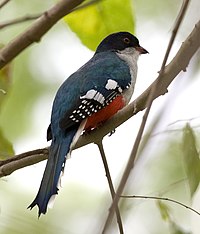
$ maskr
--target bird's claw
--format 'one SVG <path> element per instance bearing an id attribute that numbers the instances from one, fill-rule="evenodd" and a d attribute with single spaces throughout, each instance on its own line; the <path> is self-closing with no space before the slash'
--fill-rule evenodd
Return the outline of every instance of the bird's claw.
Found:
<path id="1" fill-rule="evenodd" d="M 108 135 L 109 137 L 113 135 L 116 131 L 116 129 L 113 129 Z"/>

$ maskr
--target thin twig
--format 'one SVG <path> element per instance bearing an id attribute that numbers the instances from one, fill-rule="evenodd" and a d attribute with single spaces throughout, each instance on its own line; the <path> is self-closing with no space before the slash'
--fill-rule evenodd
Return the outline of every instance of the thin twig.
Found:
<path id="1" fill-rule="evenodd" d="M 115 191 L 113 183 L 111 177 L 107 161 L 103 145 L 102 140 L 95 144 L 97 145 L 101 155 L 105 170 L 106 175 L 108 182 L 112 198 L 113 200 L 115 196 Z M 120 234 L 124 234 L 122 221 L 121 217 L 120 212 L 118 207 L 117 205 L 115 210 L 118 224 Z"/>
<path id="2" fill-rule="evenodd" d="M 157 83 L 153 86 L 147 101 L 147 108 L 145 112 L 135 141 L 126 167 L 121 179 L 115 197 L 113 201 L 106 221 L 102 233 L 106 233 L 106 231 L 113 217 L 115 208 L 117 205 L 125 186 L 131 171 L 134 165 L 135 160 L 139 146 L 144 130 L 151 107 L 153 102 L 157 87 Z M 178 16 L 172 34 L 171 38 L 168 45 L 167 49 L 161 68 L 158 78 L 159 80 L 162 75 L 163 75 L 166 63 L 171 49 L 178 30 L 183 19 L 189 3 L 189 0 L 185 0 Z"/>
<path id="3" fill-rule="evenodd" d="M 172 33 L 167 49 L 161 66 L 160 73 L 160 74 L 164 73 L 165 66 L 167 62 L 172 46 L 176 37 L 178 31 L 185 15 L 189 4 L 190 0 L 183 0 L 183 2 L 177 18 L 173 29 Z M 152 92 L 153 94 L 155 93 L 153 92 Z M 156 87 L 155 88 L 156 90 Z"/>
<path id="4" fill-rule="evenodd" d="M 28 28 L 22 33 L 0 50 L 0 69 L 2 68 L 13 59 L 23 51 L 29 46 L 35 42 L 39 42 L 46 33 L 62 18 L 66 15 L 70 13 L 72 9 L 73 9 L 82 3 L 84 0 L 61 0 L 55 4 L 52 8 L 47 11 L 40 17 Z"/>
<path id="5" fill-rule="evenodd" d="M 25 22 L 37 19 L 37 18 L 41 17 L 42 14 L 40 13 L 41 14 L 29 15 L 23 16 L 15 19 L 9 20 L 5 22 L 0 23 L 0 29 L 2 29 L 9 26 Z"/>
<path id="6" fill-rule="evenodd" d="M 4 7 L 10 0 L 3 0 L 0 4 L 0 9 Z"/>
<path id="7" fill-rule="evenodd" d="M 0 30 L 6 27 L 17 24 L 22 23 L 33 20 L 37 19 L 43 15 L 45 13 L 37 13 L 39 14 L 32 15 L 28 15 L 20 17 L 15 19 L 9 20 L 5 22 L 0 23 Z M 101 1 L 102 0 L 92 0 L 88 2 L 75 8 L 70 11 L 70 13 L 78 10 L 81 10 L 87 7 L 97 3 Z"/>
<path id="8" fill-rule="evenodd" d="M 179 205 L 185 208 L 190 210 L 200 216 L 200 212 L 199 212 L 191 207 L 184 204 L 180 202 L 170 198 L 164 197 L 149 196 L 137 195 L 122 195 L 119 197 L 124 198 L 130 198 L 143 199 L 147 199 L 158 200 L 171 202 Z"/>

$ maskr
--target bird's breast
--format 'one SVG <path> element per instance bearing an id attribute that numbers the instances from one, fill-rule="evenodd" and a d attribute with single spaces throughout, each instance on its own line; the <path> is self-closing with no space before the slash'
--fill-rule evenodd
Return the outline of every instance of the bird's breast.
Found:
<path id="1" fill-rule="evenodd" d="M 103 108 L 97 112 L 88 117 L 87 120 L 85 127 L 85 130 L 86 132 L 91 130 L 92 129 L 96 128 L 101 124 L 110 118 L 114 115 L 126 105 L 124 98 L 122 95 L 119 95 L 108 105 Z"/>

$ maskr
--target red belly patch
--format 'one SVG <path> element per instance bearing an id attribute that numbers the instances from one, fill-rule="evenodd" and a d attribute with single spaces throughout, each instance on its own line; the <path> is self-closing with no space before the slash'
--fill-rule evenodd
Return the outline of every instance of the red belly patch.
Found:
<path id="1" fill-rule="evenodd" d="M 125 103 L 122 96 L 121 95 L 117 97 L 116 97 L 110 104 L 106 106 L 102 109 L 88 117 L 87 120 L 85 127 L 85 131 L 89 131 L 94 128 L 96 128 L 101 124 L 110 118 L 115 114 L 121 109 L 125 106 Z"/>

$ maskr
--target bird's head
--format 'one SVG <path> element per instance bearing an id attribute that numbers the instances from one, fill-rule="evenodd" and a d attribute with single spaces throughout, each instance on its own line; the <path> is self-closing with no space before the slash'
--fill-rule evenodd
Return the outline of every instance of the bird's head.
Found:
<path id="1" fill-rule="evenodd" d="M 122 53 L 120 52 L 126 51 L 128 52 L 134 49 L 136 51 L 140 53 L 138 54 L 144 54 L 148 53 L 148 51 L 142 47 L 140 46 L 139 41 L 135 36 L 128 32 L 118 32 L 109 35 L 101 41 L 101 42 L 97 48 L 96 53 L 108 51 L 112 51 Z"/>

